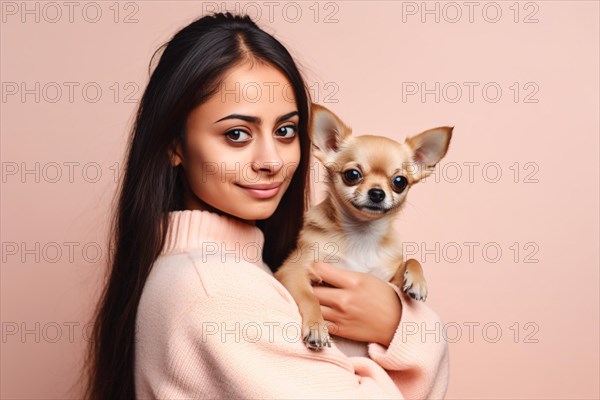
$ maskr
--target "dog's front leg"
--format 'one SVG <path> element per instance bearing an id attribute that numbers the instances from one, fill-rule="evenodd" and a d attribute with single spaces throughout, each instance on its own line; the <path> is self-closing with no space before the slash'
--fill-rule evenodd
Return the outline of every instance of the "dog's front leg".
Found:
<path id="1" fill-rule="evenodd" d="M 312 290 L 311 281 L 321 282 L 321 279 L 314 269 L 313 260 L 308 256 L 304 256 L 312 253 L 307 249 L 302 249 L 299 260 L 293 260 L 291 255 L 274 274 L 275 278 L 285 287 L 294 299 L 299 309 L 302 319 L 302 331 L 303 341 L 309 349 L 316 350 L 320 350 L 325 346 L 331 347 L 328 330 L 320 309 L 320 304 Z"/>

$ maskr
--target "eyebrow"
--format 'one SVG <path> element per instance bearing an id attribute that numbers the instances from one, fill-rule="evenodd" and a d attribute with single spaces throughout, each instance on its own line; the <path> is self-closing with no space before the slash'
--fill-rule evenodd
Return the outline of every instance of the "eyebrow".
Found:
<path id="1" fill-rule="evenodd" d="M 263 122 L 260 117 L 250 116 L 239 114 L 232 114 L 215 121 L 215 123 L 228 119 L 240 119 L 252 123 L 259 125 Z M 296 115 L 299 115 L 298 111 L 293 111 L 281 116 L 276 119 L 276 123 L 286 120 Z"/>

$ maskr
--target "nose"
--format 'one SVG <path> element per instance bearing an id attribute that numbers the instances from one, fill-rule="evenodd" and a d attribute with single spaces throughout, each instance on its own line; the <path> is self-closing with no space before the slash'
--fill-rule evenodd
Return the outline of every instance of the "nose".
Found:
<path id="1" fill-rule="evenodd" d="M 273 138 L 261 140 L 257 147 L 254 159 L 252 163 L 252 168 L 255 172 L 264 171 L 270 174 L 275 174 L 283 167 L 283 160 L 279 152 L 276 144 Z"/>
<path id="2" fill-rule="evenodd" d="M 378 203 L 382 201 L 385 197 L 385 192 L 381 189 L 373 188 L 375 189 L 371 189 L 368 191 L 368 195 L 371 201 Z"/>

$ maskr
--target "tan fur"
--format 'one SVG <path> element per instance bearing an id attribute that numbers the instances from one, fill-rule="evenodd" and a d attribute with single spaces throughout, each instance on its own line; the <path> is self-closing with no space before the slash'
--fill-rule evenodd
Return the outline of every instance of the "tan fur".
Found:
<path id="1" fill-rule="evenodd" d="M 433 172 L 433 167 L 446 154 L 452 133 L 452 127 L 435 128 L 409 138 L 402 144 L 386 137 L 372 135 L 352 136 L 351 129 L 338 117 L 323 106 L 312 104 L 309 125 L 314 154 L 325 166 L 328 174 L 326 199 L 309 210 L 306 214 L 296 250 L 287 258 L 274 276 L 286 287 L 298 305 L 302 318 L 302 333 L 305 344 L 311 349 L 318 350 L 325 346 L 330 346 L 328 329 L 320 311 L 320 305 L 311 288 L 311 282 L 321 283 L 321 279 L 314 269 L 313 262 L 320 261 L 355 271 L 370 273 L 383 280 L 393 282 L 416 299 L 425 301 L 427 294 L 427 286 L 420 263 L 412 258 L 403 263 L 402 247 L 392 221 L 402 207 L 408 191 L 416 183 Z M 342 173 L 352 168 L 360 170 L 363 178 L 360 182 L 350 184 L 342 179 Z M 406 176 L 408 184 L 400 194 L 392 190 L 392 178 L 399 175 Z M 379 203 L 370 202 L 367 192 L 371 189 L 382 189 L 386 197 Z M 369 211 L 364 205 L 381 207 L 387 211 Z"/>

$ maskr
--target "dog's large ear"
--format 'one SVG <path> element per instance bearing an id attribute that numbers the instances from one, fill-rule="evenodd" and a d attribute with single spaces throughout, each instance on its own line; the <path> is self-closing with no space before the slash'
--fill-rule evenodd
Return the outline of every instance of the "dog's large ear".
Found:
<path id="1" fill-rule="evenodd" d="M 332 112 L 323 106 L 312 102 L 309 128 L 314 156 L 324 164 L 327 164 L 328 154 L 338 151 L 341 144 L 347 137 L 351 135 L 351 128 L 347 126 Z"/>
<path id="2" fill-rule="evenodd" d="M 452 135 L 453 127 L 444 126 L 425 131 L 415 136 L 407 138 L 405 142 L 410 148 L 412 152 L 411 162 L 414 163 L 414 178 L 418 181 L 433 173 L 435 165 L 446 155 Z"/>

